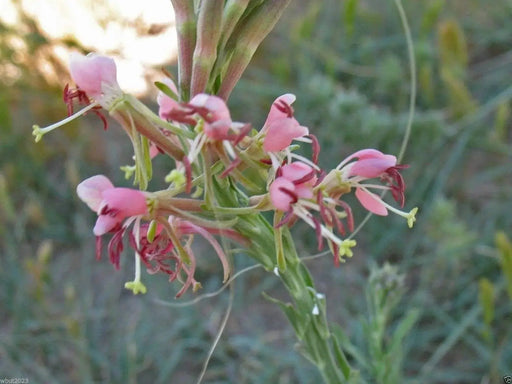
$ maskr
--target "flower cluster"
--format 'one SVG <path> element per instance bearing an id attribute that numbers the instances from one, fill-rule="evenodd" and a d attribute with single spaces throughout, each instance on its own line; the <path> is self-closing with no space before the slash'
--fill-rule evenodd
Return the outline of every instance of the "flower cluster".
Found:
<path id="1" fill-rule="evenodd" d="M 76 54 L 71 57 L 71 75 L 77 87 L 73 92 L 66 85 L 65 98 L 71 115 L 74 98 L 86 105 L 82 111 L 48 128 L 33 127 L 37 141 L 47 132 L 88 111 L 102 109 L 119 122 L 133 143 L 135 166 L 123 167 L 129 176 L 134 173 L 134 180 L 140 189 L 116 188 L 106 176 L 98 175 L 84 180 L 77 188 L 78 195 L 98 216 L 93 232 L 97 238 L 97 256 L 102 254 L 102 237 L 109 235 L 108 252 L 111 262 L 118 268 L 125 238 L 135 254 L 135 279 L 125 285 L 135 293 L 146 292 L 141 280 L 141 264 L 152 274 L 160 272 L 182 284 L 178 297 L 191 287 L 195 291 L 201 284 L 194 278 L 197 262 L 193 244 L 194 236 L 199 235 L 207 241 L 221 262 L 224 282 L 229 278 L 230 270 L 229 258 L 221 242 L 245 245 L 249 249 L 263 240 L 256 235 L 268 230 L 264 223 L 262 229 L 254 228 L 255 216 L 267 211 L 274 211 L 273 236 L 275 254 L 273 264 L 282 269 L 287 266 L 278 260 L 282 249 L 282 228 L 290 227 L 300 219 L 315 230 L 320 250 L 327 242 L 337 266 L 346 256 L 352 256 L 354 219 L 351 208 L 344 199 L 351 191 L 365 209 L 374 214 L 384 216 L 391 212 L 405 218 L 409 226 L 413 225 L 417 208 L 404 212 L 384 201 L 384 192 L 389 191 L 399 206 L 404 207 L 405 184 L 400 171 L 406 167 L 397 163 L 397 158 L 374 149 L 363 149 L 347 157 L 329 172 L 317 166 L 320 147 L 314 135 L 296 120 L 292 106 L 296 96 L 286 93 L 274 101 L 263 126 L 257 130 L 247 123 L 234 121 L 225 100 L 219 96 L 198 92 L 188 100 L 181 100 L 174 82 L 167 78 L 158 84 L 160 91 L 157 98 L 159 110 L 155 113 L 131 96 L 124 94 L 117 83 L 115 63 L 111 58 L 97 55 L 83 56 Z M 165 180 L 170 184 L 166 190 L 150 192 L 146 191 L 150 179 L 152 158 L 161 153 L 175 160 Z M 296 142 L 312 146 L 312 158 L 299 155 Z M 267 256 L 259 256 L 266 267 L 271 268 Z"/>

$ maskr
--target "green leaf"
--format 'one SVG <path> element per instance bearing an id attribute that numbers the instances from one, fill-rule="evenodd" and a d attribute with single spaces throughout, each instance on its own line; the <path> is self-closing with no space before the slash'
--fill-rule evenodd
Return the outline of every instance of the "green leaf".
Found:
<path id="1" fill-rule="evenodd" d="M 299 337 L 304 334 L 304 326 L 301 324 L 299 315 L 291 303 L 286 303 L 273 297 L 272 297 L 264 292 L 262 292 L 263 297 L 273 303 L 278 305 L 283 311 L 292 325 L 294 329 L 297 336 Z"/>
<path id="2" fill-rule="evenodd" d="M 166 95 L 173 99 L 177 101 L 179 100 L 178 96 L 174 91 L 173 92 L 169 86 L 162 82 L 157 81 L 153 83 L 155 84 L 155 86 Z"/>
<path id="3" fill-rule="evenodd" d="M 389 348 L 389 352 L 388 354 L 392 356 L 397 354 L 401 351 L 404 339 L 411 330 L 417 321 L 420 315 L 421 311 L 418 309 L 410 309 L 406 315 L 400 322 L 393 334 L 391 343 Z"/>
<path id="4" fill-rule="evenodd" d="M 334 353 L 336 360 L 342 371 L 346 379 L 350 379 L 349 378 L 351 374 L 351 368 L 345 355 L 343 351 L 337 338 L 333 336 L 332 338 L 334 346 Z"/>

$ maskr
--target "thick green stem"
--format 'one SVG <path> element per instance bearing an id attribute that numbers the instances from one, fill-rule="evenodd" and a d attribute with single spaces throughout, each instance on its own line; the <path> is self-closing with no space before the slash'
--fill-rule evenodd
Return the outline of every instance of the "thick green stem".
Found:
<path id="1" fill-rule="evenodd" d="M 319 370 L 324 380 L 328 384 L 347 383 L 350 369 L 345 361 L 339 361 L 335 352 L 337 345 L 329 329 L 326 317 L 324 296 L 316 291 L 311 277 L 307 269 L 298 257 L 289 232 L 285 227 L 283 240 L 286 259 L 286 270 L 278 273 L 293 300 L 295 305 L 293 311 L 289 305 L 285 312 L 294 326 L 297 336 L 301 343 L 303 353 Z M 342 355 L 341 349 L 337 353 Z"/>
<path id="2" fill-rule="evenodd" d="M 326 384 L 348 383 L 350 375 L 350 368 L 343 354 L 330 330 L 326 319 L 325 302 L 325 296 L 315 290 L 313 281 L 307 269 L 298 257 L 288 227 L 281 228 L 283 250 L 286 260 L 285 268 L 277 268 L 277 263 L 274 245 L 274 230 L 260 214 L 255 214 L 250 216 L 239 217 L 236 227 L 238 231 L 251 240 L 251 245 L 248 249 L 249 254 L 269 271 L 273 270 L 279 277 L 292 299 L 292 303 L 285 303 L 273 298 L 267 297 L 280 306 L 291 323 L 300 342 L 300 350 L 319 370 Z"/>

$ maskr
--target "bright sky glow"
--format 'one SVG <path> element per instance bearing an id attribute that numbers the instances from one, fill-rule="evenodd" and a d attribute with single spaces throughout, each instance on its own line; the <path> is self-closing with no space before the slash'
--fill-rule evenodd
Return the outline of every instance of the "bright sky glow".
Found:
<path id="1" fill-rule="evenodd" d="M 0 0 L 0 20 L 12 26 L 19 24 L 19 15 L 14 2 L 37 22 L 50 40 L 56 44 L 52 52 L 62 60 L 66 68 L 69 52 L 59 40 L 73 38 L 88 50 L 115 57 L 118 68 L 118 82 L 126 92 L 138 94 L 147 92 L 149 83 L 162 78 L 159 68 L 174 61 L 176 57 L 177 45 L 174 26 L 174 15 L 170 0 L 8 0 Z"/>

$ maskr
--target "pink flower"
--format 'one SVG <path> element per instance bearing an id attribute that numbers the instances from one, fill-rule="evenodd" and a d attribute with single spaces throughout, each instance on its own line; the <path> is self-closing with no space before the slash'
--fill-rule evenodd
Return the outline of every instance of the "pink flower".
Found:
<path id="1" fill-rule="evenodd" d="M 278 152 L 283 150 L 291 144 L 292 140 L 308 135 L 309 131 L 307 127 L 301 126 L 293 116 L 293 109 L 291 105 L 295 100 L 295 95 L 291 94 L 286 94 L 277 98 L 272 105 L 268 116 L 264 125 L 263 130 L 266 134 L 263 143 L 263 149 L 268 152 Z"/>
<path id="2" fill-rule="evenodd" d="M 271 200 L 275 208 L 282 211 L 289 212 L 292 208 L 291 206 L 301 198 L 310 199 L 314 197 L 313 188 L 317 180 L 314 169 L 305 163 L 295 162 L 282 166 L 277 173 L 278 176 L 270 186 L 269 191 Z"/>
<path id="3" fill-rule="evenodd" d="M 201 93 L 193 97 L 188 104 L 193 110 L 203 118 L 205 122 L 204 127 L 204 132 L 209 139 L 216 140 L 225 140 L 230 137 L 229 132 L 233 124 L 229 110 L 224 100 L 216 96 Z"/>
<path id="4" fill-rule="evenodd" d="M 388 184 L 386 188 L 390 189 L 395 200 L 402 206 L 404 205 L 404 198 L 405 184 L 399 170 L 408 167 L 405 165 L 397 165 L 397 160 L 395 156 L 386 154 L 374 149 L 363 149 L 349 156 L 339 164 L 336 170 L 342 174 L 342 178 L 356 188 L 356 197 L 364 208 L 375 214 L 383 216 L 387 216 L 389 206 L 376 194 L 367 190 L 373 186 L 364 185 L 361 181 L 374 178 L 379 178 L 384 182 Z"/>
<path id="5" fill-rule="evenodd" d="M 144 193 L 138 190 L 126 188 L 115 188 L 108 178 L 102 175 L 96 175 L 81 182 L 77 187 L 77 193 L 80 199 L 86 203 L 93 211 L 97 212 L 98 216 L 93 232 L 97 236 L 101 236 L 118 228 L 125 218 L 135 216 L 142 215 L 147 213 L 146 197 Z"/>
<path id="6" fill-rule="evenodd" d="M 115 62 L 112 58 L 91 53 L 86 56 L 73 52 L 70 58 L 70 68 L 71 76 L 78 87 L 105 107 L 109 106 L 113 99 L 119 97 L 122 93 L 117 82 L 116 75 L 117 74 Z M 105 102 L 107 106 L 103 105 Z"/>
<path id="7" fill-rule="evenodd" d="M 292 182 L 295 186 L 295 192 L 299 198 L 305 198 L 309 199 L 313 198 L 313 194 L 312 189 L 316 183 L 317 179 L 315 174 L 315 170 L 310 166 L 304 163 L 300 162 L 293 162 L 285 165 L 280 168 L 280 172 L 281 176 Z"/>

